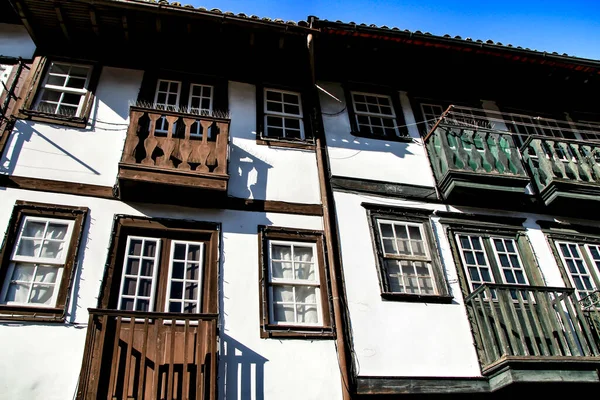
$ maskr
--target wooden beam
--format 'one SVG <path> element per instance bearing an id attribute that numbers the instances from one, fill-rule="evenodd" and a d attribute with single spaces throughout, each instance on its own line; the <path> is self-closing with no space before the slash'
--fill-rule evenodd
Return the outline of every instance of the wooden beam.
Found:
<path id="1" fill-rule="evenodd" d="M 37 41 L 31 25 L 28 20 L 24 5 L 19 1 L 15 0 L 14 5 L 15 3 L 16 9 L 16 10 L 23 24 L 34 42 L 37 43 Z"/>
<path id="2" fill-rule="evenodd" d="M 68 32 L 62 13 L 62 11 L 58 3 L 56 3 L 54 7 L 55 9 L 56 15 L 62 31 L 67 40 L 71 40 L 70 39 Z"/>
<path id="3" fill-rule="evenodd" d="M 122 23 L 124 31 L 124 34 L 125 40 L 129 40 L 129 38 L 128 23 L 127 18 L 124 14 L 122 17 Z"/>
<path id="4" fill-rule="evenodd" d="M 92 28 L 97 37 L 100 33 L 99 28 L 97 21 L 97 18 L 95 9 L 92 7 L 90 7 L 89 11 Z"/>
<path id="5" fill-rule="evenodd" d="M 162 31 L 162 21 L 160 17 L 156 17 L 156 29 L 157 33 L 161 33 Z"/>
<path id="6" fill-rule="evenodd" d="M 357 377 L 357 393 L 360 395 L 383 395 L 416 394 L 464 394 L 485 393 L 490 391 L 490 387 L 487 378 L 459 378 L 431 377 L 423 378 L 419 377 L 411 378 L 383 377 Z"/>

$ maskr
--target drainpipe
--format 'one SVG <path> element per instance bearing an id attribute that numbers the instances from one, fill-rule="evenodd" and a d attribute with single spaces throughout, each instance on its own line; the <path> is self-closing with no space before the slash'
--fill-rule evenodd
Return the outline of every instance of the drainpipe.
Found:
<path id="1" fill-rule="evenodd" d="M 327 260 L 330 267 L 330 274 L 337 349 L 339 367 L 342 380 L 342 390 L 343 400 L 350 400 L 351 396 L 350 359 L 350 351 L 345 339 L 344 321 L 345 313 L 340 296 L 344 296 L 343 276 L 337 231 L 337 224 L 333 194 L 330 179 L 329 160 L 324 131 L 321 126 L 321 117 L 319 96 L 316 87 L 316 81 L 314 51 L 314 38 L 311 32 L 307 37 L 307 41 L 312 85 L 310 91 L 315 103 L 315 124 L 314 128 L 315 136 L 317 165 L 323 213 L 324 229 L 326 239 Z"/>

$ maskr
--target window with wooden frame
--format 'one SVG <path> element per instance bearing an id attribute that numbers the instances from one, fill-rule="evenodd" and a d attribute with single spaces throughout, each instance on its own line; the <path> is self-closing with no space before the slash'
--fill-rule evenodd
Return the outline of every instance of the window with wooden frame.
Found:
<path id="1" fill-rule="evenodd" d="M 465 215 L 453 213 L 438 212 L 442 217 L 441 222 L 448 227 L 448 236 L 453 248 L 456 263 L 460 266 L 459 273 L 463 290 L 466 296 L 484 284 L 499 284 L 529 286 L 543 286 L 544 284 L 532 250 L 522 225 L 524 219 Z M 515 293 L 510 293 L 515 298 Z"/>
<path id="2" fill-rule="evenodd" d="M 29 76 L 25 82 L 24 86 L 26 94 L 19 105 L 21 117 L 27 117 L 36 120 L 81 127 L 85 127 L 93 104 L 95 87 L 97 83 L 100 68 L 96 65 L 90 63 L 59 59 L 49 59 L 45 57 L 36 57 L 32 65 Z"/>
<path id="3" fill-rule="evenodd" d="M 363 204 L 368 211 L 376 254 L 378 261 L 378 268 L 382 297 L 389 300 L 419 301 L 430 302 L 449 302 L 452 298 L 449 293 L 442 270 L 429 219 L 430 212 L 426 210 L 416 210 L 396 208 L 388 208 L 375 205 Z"/>
<path id="4" fill-rule="evenodd" d="M 186 221 L 117 217 L 115 235 L 111 249 L 110 273 L 104 279 L 100 307 L 125 311 L 181 313 L 196 314 L 217 312 L 216 285 L 216 259 L 218 239 L 218 226 L 214 224 Z"/>
<path id="5" fill-rule="evenodd" d="M 0 295 L 0 319 L 23 319 L 53 321 L 64 321 L 77 253 L 87 208 L 71 207 L 22 202 L 18 202 L 15 206 L 6 238 L 2 250 L 2 267 L 0 271 L 0 278 L 2 283 Z"/>
<path id="6" fill-rule="evenodd" d="M 331 336 L 333 332 L 330 311 L 328 282 L 325 264 L 322 232 L 268 227 L 259 227 L 261 303 L 261 337 L 310 337 Z"/>

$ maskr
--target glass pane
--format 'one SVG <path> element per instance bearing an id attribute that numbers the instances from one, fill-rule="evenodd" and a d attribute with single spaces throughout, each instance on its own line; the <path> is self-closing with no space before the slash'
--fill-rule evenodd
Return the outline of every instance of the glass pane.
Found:
<path id="1" fill-rule="evenodd" d="M 152 282 L 152 280 L 146 279 L 141 279 L 139 280 L 138 291 L 138 296 L 149 297 L 151 296 Z"/>
<path id="2" fill-rule="evenodd" d="M 267 111 L 277 112 L 281 113 L 283 111 L 283 107 L 282 104 L 268 101 L 266 104 L 267 104 Z"/>
<path id="3" fill-rule="evenodd" d="M 30 237 L 41 238 L 43 235 L 46 224 L 44 222 L 40 222 L 27 220 L 24 227 L 22 236 L 26 237 Z"/>
<path id="4" fill-rule="evenodd" d="M 188 248 L 188 261 L 200 261 L 200 246 L 198 245 L 189 245 Z"/>
<path id="5" fill-rule="evenodd" d="M 55 283 L 57 278 L 58 268 L 52 267 L 48 267 L 38 266 L 38 268 L 35 277 L 35 282 L 50 283 Z"/>
<path id="6" fill-rule="evenodd" d="M 50 75 L 48 76 L 47 85 L 60 86 L 62 87 L 64 85 L 66 78 L 65 76 Z"/>
<path id="7" fill-rule="evenodd" d="M 169 312 L 177 313 L 181 313 L 182 311 L 182 303 L 180 302 L 169 301 Z"/>
<path id="8" fill-rule="evenodd" d="M 271 127 L 282 127 L 283 125 L 283 119 L 284 118 L 280 117 L 267 116 L 267 125 Z"/>
<path id="9" fill-rule="evenodd" d="M 300 110 L 299 106 L 286 104 L 284 106 L 284 112 L 288 114 L 298 115 L 300 114 Z"/>
<path id="10" fill-rule="evenodd" d="M 41 240 L 27 239 L 21 239 L 16 253 L 17 255 L 34 257 L 38 255 L 39 249 L 41 245 Z"/>
<path id="11" fill-rule="evenodd" d="M 292 305 L 273 304 L 274 318 L 274 322 L 284 322 L 291 323 L 295 322 L 294 317 L 294 309 Z"/>
<path id="12" fill-rule="evenodd" d="M 82 89 L 84 88 L 86 83 L 86 78 L 70 77 L 67 82 L 65 86 L 66 87 L 78 89 Z"/>
<path id="13" fill-rule="evenodd" d="M 391 224 L 380 224 L 380 226 L 382 237 L 387 237 L 392 238 L 394 237 L 394 233 Z"/>
<path id="14" fill-rule="evenodd" d="M 291 260 L 291 246 L 273 245 L 271 251 L 272 251 L 271 256 L 273 260 Z"/>
<path id="15" fill-rule="evenodd" d="M 197 313 L 197 304 L 194 302 L 185 302 L 184 304 L 184 308 L 183 312 L 186 313 Z"/>
<path id="16" fill-rule="evenodd" d="M 300 128 L 300 119 L 286 118 L 285 121 L 286 128 L 290 129 L 294 129 L 299 130 Z"/>
<path id="17" fill-rule="evenodd" d="M 182 279 L 184 278 L 184 274 L 185 264 L 182 262 L 174 262 L 172 268 L 172 278 L 177 279 Z"/>
<path id="18" fill-rule="evenodd" d="M 128 257 L 127 262 L 126 270 L 126 274 L 131 275 L 137 275 L 139 271 L 139 259 Z"/>
<path id="19" fill-rule="evenodd" d="M 312 287 L 296 287 L 295 292 L 295 297 L 296 303 L 316 304 L 316 288 Z"/>
<path id="20" fill-rule="evenodd" d="M 418 279 L 419 283 L 421 292 L 421 294 L 435 294 L 435 290 L 433 286 L 433 282 L 432 278 L 428 277 L 421 277 L 419 278 Z"/>
<path id="21" fill-rule="evenodd" d="M 408 226 L 410 238 L 413 240 L 422 240 L 420 229 L 419 227 L 413 226 Z"/>
<path id="22" fill-rule="evenodd" d="M 311 262 L 313 261 L 313 249 L 310 247 L 306 247 L 294 246 L 294 261 L 298 261 Z"/>
<path id="23" fill-rule="evenodd" d="M 175 245 L 174 243 L 174 256 L 173 254 L 174 259 L 181 260 L 185 260 L 186 246 L 185 244 L 176 243 Z"/>
<path id="24" fill-rule="evenodd" d="M 62 106 L 68 105 L 76 107 L 78 106 L 83 95 L 80 94 L 64 93 L 62 100 Z"/>
<path id="25" fill-rule="evenodd" d="M 318 316 L 317 309 L 315 306 L 297 305 L 297 315 L 298 321 L 296 322 L 303 323 L 318 323 Z"/>
<path id="26" fill-rule="evenodd" d="M 149 311 L 149 300 L 142 299 L 138 299 L 137 301 L 137 305 L 136 307 L 137 311 Z"/>
<path id="27" fill-rule="evenodd" d="M 200 267 L 199 264 L 193 263 L 188 263 L 187 266 L 186 275 L 186 279 L 196 280 L 196 282 L 199 278 Z"/>
<path id="28" fill-rule="evenodd" d="M 404 239 L 408 239 L 408 237 L 407 226 L 398 224 L 394 224 L 394 228 L 397 238 Z"/>
<path id="29" fill-rule="evenodd" d="M 47 305 L 52 305 L 52 297 L 55 289 L 55 285 L 50 285 L 34 284 L 30 296 L 30 303 L 40 304 Z"/>
<path id="30" fill-rule="evenodd" d="M 153 275 L 154 261 L 155 260 L 142 259 L 142 267 L 140 273 L 141 276 L 148 276 L 148 277 Z"/>
<path id="31" fill-rule="evenodd" d="M 57 111 L 57 114 L 62 115 L 68 116 L 72 116 L 76 115 L 77 111 L 77 107 L 70 106 L 66 105 L 61 105 Z"/>
<path id="32" fill-rule="evenodd" d="M 45 237 L 50 239 L 63 240 L 65 239 L 68 228 L 67 224 L 49 223 L 48 226 Z"/>
<path id="33" fill-rule="evenodd" d="M 283 101 L 287 103 L 298 104 L 299 104 L 299 98 L 297 95 L 293 94 L 286 93 L 284 94 L 283 95 Z"/>
<path id="34" fill-rule="evenodd" d="M 30 285 L 28 284 L 11 283 L 8 289 L 5 301 L 7 302 L 28 303 L 28 297 Z"/>
<path id="35" fill-rule="evenodd" d="M 133 311 L 134 301 L 133 299 L 129 298 L 122 298 L 121 306 L 120 309 L 129 311 Z"/>
<path id="36" fill-rule="evenodd" d="M 410 242 L 412 250 L 412 251 L 414 255 L 423 256 L 427 255 L 426 254 L 424 243 L 421 241 L 412 241 Z"/>
<path id="37" fill-rule="evenodd" d="M 480 278 L 479 271 L 477 268 L 473 267 L 469 267 L 468 269 L 472 281 L 478 281 L 482 280 Z"/>
<path id="38" fill-rule="evenodd" d="M 295 265 L 296 271 L 296 279 L 315 281 L 316 281 L 315 272 L 315 267 L 313 263 L 298 263 Z"/>
<path id="39" fill-rule="evenodd" d="M 122 294 L 127 295 L 131 295 L 131 296 L 135 295 L 137 283 L 137 279 L 133 278 L 125 278 L 123 287 L 123 291 Z"/>
<path id="40" fill-rule="evenodd" d="M 41 252 L 40 257 L 57 259 L 61 257 L 62 253 L 65 243 L 63 242 L 53 242 L 45 241 Z"/>
<path id="41" fill-rule="evenodd" d="M 386 263 L 386 268 L 388 276 L 389 286 L 388 290 L 391 292 L 402 292 L 404 291 L 403 287 L 403 283 L 401 279 L 400 267 L 398 261 L 394 260 L 386 260 L 385 265 Z"/>
<path id="42" fill-rule="evenodd" d="M 194 282 L 187 282 L 185 288 L 185 296 L 184 298 L 188 300 L 197 300 L 198 298 L 198 284 Z"/>
<path id="43" fill-rule="evenodd" d="M 281 102 L 282 100 L 282 93 L 278 92 L 271 91 L 267 90 L 266 92 L 266 96 L 267 100 L 277 101 Z"/>
<path id="44" fill-rule="evenodd" d="M 32 282 L 35 269 L 35 265 L 21 264 L 17 264 L 14 269 L 11 281 L 12 280 L 30 282 Z"/>
<path id="45" fill-rule="evenodd" d="M 171 282 L 171 287 L 170 298 L 174 298 L 179 299 L 183 298 L 183 282 L 177 282 L 173 281 L 175 282 Z"/>
<path id="46" fill-rule="evenodd" d="M 156 250 L 156 242 L 152 241 L 145 241 L 144 246 L 144 256 L 153 257 L 155 256 Z"/>
<path id="47" fill-rule="evenodd" d="M 411 250 L 410 245 L 408 240 L 397 240 L 397 246 L 399 255 L 400 254 L 404 254 L 409 255 L 411 254 Z"/>
<path id="48" fill-rule="evenodd" d="M 43 101 L 54 102 L 58 102 L 62 96 L 62 92 L 57 91 L 48 89 L 44 89 L 41 99 Z"/>
<path id="49" fill-rule="evenodd" d="M 493 240 L 496 250 L 502 252 L 506 251 L 504 249 L 503 241 L 500 239 L 495 239 Z"/>
<path id="50" fill-rule="evenodd" d="M 129 255 L 134 255 L 138 256 L 141 255 L 141 251 L 142 241 L 140 240 L 134 239 L 130 239 Z"/>
<path id="51" fill-rule="evenodd" d="M 69 74 L 72 78 L 73 76 L 77 77 L 81 77 L 85 78 L 89 72 L 89 67 L 72 66 Z"/>
<path id="52" fill-rule="evenodd" d="M 469 240 L 468 237 L 464 236 L 460 236 L 459 238 L 461 246 L 461 248 L 466 249 L 471 249 L 471 245 Z"/>
<path id="53" fill-rule="evenodd" d="M 396 241 L 392 239 L 383 239 L 384 252 L 387 254 L 397 254 Z"/>
<path id="54" fill-rule="evenodd" d="M 294 302 L 293 288 L 292 286 L 273 286 L 273 301 L 276 302 Z"/>

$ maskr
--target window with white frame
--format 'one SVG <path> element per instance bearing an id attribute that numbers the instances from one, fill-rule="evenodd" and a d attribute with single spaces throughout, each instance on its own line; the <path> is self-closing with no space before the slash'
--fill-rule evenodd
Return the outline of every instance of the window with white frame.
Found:
<path id="1" fill-rule="evenodd" d="M 74 221 L 70 220 L 49 218 L 33 216 L 26 216 L 22 221 L 11 256 L 1 295 L 2 304 L 11 305 L 46 307 L 55 307 L 65 268 L 73 231 Z"/>
<path id="2" fill-rule="evenodd" d="M 425 295 L 434 295 L 439 293 L 432 265 L 432 260 L 424 228 L 423 223 L 377 219 L 377 227 L 379 235 L 380 244 L 383 251 L 383 275 L 386 292 Z"/>
<path id="3" fill-rule="evenodd" d="M 200 313 L 201 306 L 202 281 L 204 257 L 204 243 L 139 236 L 128 236 L 125 246 L 125 253 L 117 308 L 121 310 L 150 312 L 159 311 L 178 313 Z M 168 257 L 161 258 L 161 250 L 163 246 L 167 246 Z"/>
<path id="4" fill-rule="evenodd" d="M 567 273 L 571 285 L 575 288 L 580 299 L 590 295 L 600 287 L 598 283 L 600 279 L 600 245 L 589 243 L 588 244 L 570 241 L 565 241 L 557 240 L 555 243 L 562 263 Z"/>
<path id="5" fill-rule="evenodd" d="M 273 138 L 299 140 L 305 140 L 305 135 L 303 121 L 303 113 L 300 93 L 267 88 L 264 88 L 264 136 L 268 138 Z"/>
<path id="6" fill-rule="evenodd" d="M 440 104 L 422 103 L 420 105 L 422 114 L 426 128 L 427 133 L 429 132 L 440 118 L 444 112 L 444 109 Z"/>
<path id="7" fill-rule="evenodd" d="M 319 266 L 317 261 L 316 244 L 312 243 L 295 242 L 275 240 L 269 240 L 268 244 L 269 282 L 268 280 L 270 305 L 270 323 L 281 325 L 321 325 L 323 320 L 321 308 L 321 301 L 319 273 Z"/>
<path id="8" fill-rule="evenodd" d="M 70 117 L 83 117 L 85 100 L 88 93 L 92 69 L 89 65 L 74 64 L 61 62 L 51 62 L 45 77 L 42 83 L 35 108 L 36 111 Z"/>
<path id="9" fill-rule="evenodd" d="M 400 136 L 395 112 L 391 97 L 387 95 L 359 92 L 351 92 L 354 115 L 356 124 L 360 133 L 378 136 L 389 137 Z"/>
<path id="10" fill-rule="evenodd" d="M 455 237 L 461 260 L 471 292 L 482 285 L 488 283 L 498 283 L 520 285 L 529 285 L 529 281 L 520 256 L 516 240 L 510 237 L 490 236 L 478 234 L 457 233 Z"/>
<path id="11" fill-rule="evenodd" d="M 190 88 L 188 104 L 188 110 L 192 113 L 198 114 L 204 116 L 210 116 L 213 109 L 213 95 L 214 87 L 209 85 L 191 84 Z M 202 127 L 196 120 L 191 127 L 191 136 L 202 136 Z"/>
<path id="12" fill-rule="evenodd" d="M 157 82 L 154 101 L 154 107 L 158 109 L 170 111 L 177 111 L 179 106 L 179 100 L 181 89 L 181 81 L 166 80 L 160 79 Z M 165 133 L 168 131 L 168 122 L 165 117 L 162 117 L 156 121 L 156 132 Z"/>

